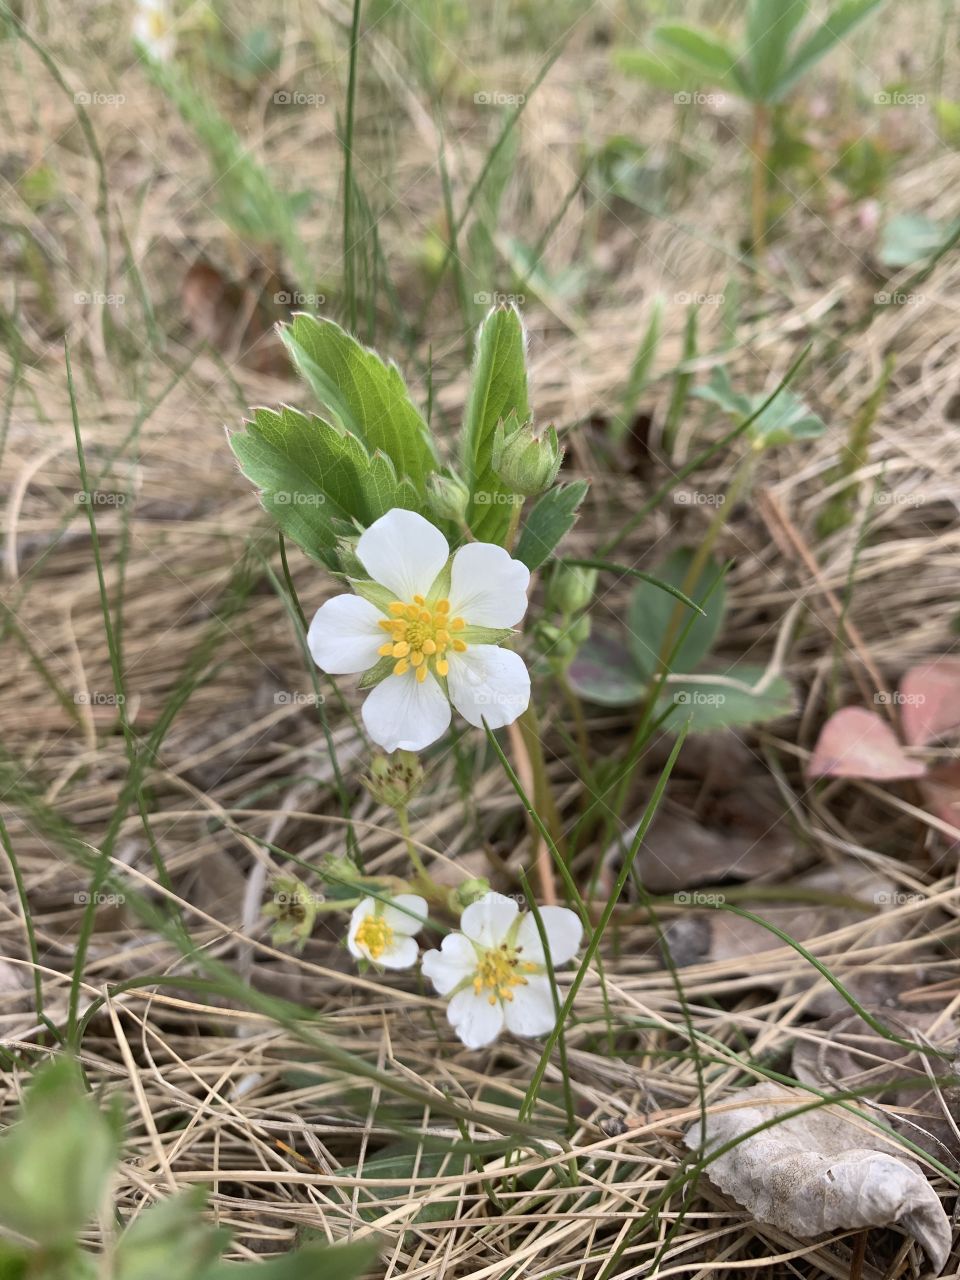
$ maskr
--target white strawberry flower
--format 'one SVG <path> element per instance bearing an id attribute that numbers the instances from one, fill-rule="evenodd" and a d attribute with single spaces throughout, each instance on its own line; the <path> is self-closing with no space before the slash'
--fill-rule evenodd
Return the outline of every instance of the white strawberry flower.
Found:
<path id="1" fill-rule="evenodd" d="M 347 938 L 348 951 L 357 959 L 364 959 L 382 968 L 399 970 L 411 967 L 418 958 L 418 946 L 414 936 L 420 931 L 428 915 L 428 904 L 422 896 L 411 894 L 398 894 L 386 902 L 369 897 L 362 900 L 352 911 Z"/>
<path id="2" fill-rule="evenodd" d="M 377 520 L 359 538 L 355 553 L 373 581 L 353 583 L 358 594 L 341 594 L 325 602 L 315 614 L 307 635 L 310 651 L 319 668 L 332 675 L 366 673 L 365 682 L 374 686 L 363 704 L 362 719 L 372 739 L 386 751 L 420 751 L 441 737 L 451 722 L 451 703 L 471 726 L 499 728 L 516 721 L 529 704 L 530 679 L 522 658 L 499 645 L 526 612 L 529 570 L 499 545 L 475 542 L 462 546 L 451 558 L 448 543 L 438 528 L 417 513 L 395 507 Z"/>
<path id="3" fill-rule="evenodd" d="M 136 0 L 132 28 L 133 38 L 154 59 L 160 62 L 166 62 L 172 59 L 176 46 L 176 38 L 173 9 L 169 0 Z"/>
<path id="4" fill-rule="evenodd" d="M 445 936 L 440 949 L 424 953 L 421 969 L 441 996 L 450 996 L 447 1018 L 466 1047 L 477 1050 L 493 1042 L 504 1028 L 516 1035 L 528 1037 L 546 1035 L 555 1027 L 556 1013 L 540 935 L 534 915 L 520 912 L 515 900 L 492 892 L 463 910 L 460 931 Z M 572 909 L 544 905 L 539 912 L 554 968 L 572 959 L 581 945 L 583 926 Z"/>

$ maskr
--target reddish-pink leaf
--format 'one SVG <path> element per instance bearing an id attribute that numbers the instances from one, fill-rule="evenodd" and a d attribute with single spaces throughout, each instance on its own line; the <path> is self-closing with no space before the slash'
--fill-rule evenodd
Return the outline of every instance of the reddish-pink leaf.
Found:
<path id="1" fill-rule="evenodd" d="M 926 772 L 924 763 L 907 758 L 890 726 L 876 713 L 857 707 L 847 707 L 834 714 L 823 727 L 807 768 L 808 777 L 854 777 L 880 781 L 920 777 Z"/>
<path id="2" fill-rule="evenodd" d="M 942 658 L 937 661 L 916 666 L 905 674 L 900 685 L 901 722 L 903 735 L 907 743 L 914 746 L 927 744 L 960 725 L 960 660 Z"/>

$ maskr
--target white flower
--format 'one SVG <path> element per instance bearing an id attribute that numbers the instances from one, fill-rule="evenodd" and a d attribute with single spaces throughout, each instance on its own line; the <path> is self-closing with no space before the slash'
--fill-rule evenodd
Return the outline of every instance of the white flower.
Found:
<path id="1" fill-rule="evenodd" d="M 372 739 L 385 750 L 420 751 L 442 736 L 451 721 L 450 702 L 471 725 L 481 728 L 483 719 L 494 729 L 510 724 L 528 707 L 530 679 L 521 657 L 488 641 L 520 622 L 526 610 L 529 570 L 499 545 L 475 542 L 464 545 L 451 557 L 444 534 L 419 514 L 395 507 L 373 523 L 360 537 L 355 551 L 374 584 L 356 584 L 366 595 L 340 594 L 320 606 L 307 633 L 310 650 L 319 667 L 330 674 L 362 673 L 382 664 L 387 670 L 364 702 L 361 715 Z"/>
<path id="2" fill-rule="evenodd" d="M 149 55 L 157 61 L 164 62 L 172 59 L 176 45 L 176 35 L 174 29 L 174 15 L 169 0 L 136 0 L 132 29 L 133 39 L 144 48 Z"/>
<path id="3" fill-rule="evenodd" d="M 352 911 L 347 939 L 348 948 L 353 957 L 365 959 L 378 966 L 389 969 L 402 969 L 411 967 L 417 960 L 418 947 L 414 937 L 420 930 L 428 914 L 427 903 L 422 896 L 410 894 L 399 894 L 386 903 L 370 897 L 363 899 Z"/>
<path id="4" fill-rule="evenodd" d="M 491 892 L 465 909 L 461 917 L 461 931 L 446 935 L 439 950 L 430 950 L 423 956 L 422 969 L 440 995 L 451 995 L 447 1017 L 466 1047 L 478 1050 L 494 1041 L 504 1028 L 519 1036 L 541 1036 L 554 1029 L 556 1014 L 542 944 L 534 915 L 521 914 L 514 899 Z M 571 960 L 580 946 L 583 930 L 579 916 L 565 907 L 543 906 L 539 912 L 554 967 Z"/>

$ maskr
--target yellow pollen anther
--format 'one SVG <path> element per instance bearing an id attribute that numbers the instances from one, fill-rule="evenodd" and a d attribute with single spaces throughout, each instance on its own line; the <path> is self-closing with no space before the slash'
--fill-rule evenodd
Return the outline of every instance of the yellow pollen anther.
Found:
<path id="1" fill-rule="evenodd" d="M 537 972 L 537 965 L 520 964 L 516 950 L 503 943 L 499 947 L 486 949 L 483 953 L 473 979 L 474 993 L 479 996 L 485 991 L 489 992 L 488 999 L 489 1004 L 495 1004 L 498 999 L 510 1001 L 514 998 L 513 987 L 527 985 L 528 979 L 520 974 L 520 970 L 527 972 Z"/>
<path id="2" fill-rule="evenodd" d="M 358 945 L 365 948 L 374 959 L 378 959 L 391 944 L 393 940 L 393 930 L 383 917 L 372 914 L 365 917 L 360 924 L 355 935 L 355 940 Z"/>
<path id="3" fill-rule="evenodd" d="M 413 670 L 418 681 L 423 682 L 431 670 L 441 679 L 449 675 L 449 652 L 464 653 L 468 646 L 465 640 L 451 637 L 451 631 L 463 631 L 467 625 L 464 617 L 451 617 L 450 600 L 441 599 L 429 604 L 424 595 L 414 595 L 411 602 L 395 600 L 386 607 L 389 617 L 379 621 L 379 626 L 389 633 L 389 642 L 378 649 L 379 655 L 394 657 L 397 661 L 393 668 L 395 674 L 404 675 Z"/>

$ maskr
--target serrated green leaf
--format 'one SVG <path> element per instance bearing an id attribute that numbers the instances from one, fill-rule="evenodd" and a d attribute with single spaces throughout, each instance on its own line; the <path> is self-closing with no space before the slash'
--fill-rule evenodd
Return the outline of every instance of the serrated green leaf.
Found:
<path id="1" fill-rule="evenodd" d="M 309 1245 L 286 1256 L 261 1262 L 240 1264 L 220 1262 L 204 1273 L 201 1280 L 258 1280 L 357 1280 L 371 1269 L 377 1258 L 380 1249 L 375 1242 L 362 1241 L 343 1245 Z"/>
<path id="2" fill-rule="evenodd" d="M 522 423 L 530 418 L 527 390 L 526 361 L 523 326 L 515 307 L 493 309 L 482 322 L 478 333 L 475 361 L 462 432 L 462 470 L 471 495 L 467 513 L 467 524 L 479 540 L 501 543 L 509 527 L 512 508 L 509 498 L 513 497 L 492 470 L 493 443 L 498 423 L 513 411 Z"/>
<path id="3" fill-rule="evenodd" d="M 643 49 L 626 48 L 614 51 L 614 62 L 624 73 L 644 79 L 653 85 L 672 93 L 676 93 L 691 89 L 691 78 L 689 70 L 667 55 L 656 56 Z"/>
<path id="4" fill-rule="evenodd" d="M 749 689 L 725 684 L 707 683 L 694 679 L 668 684 L 659 704 L 660 711 L 673 707 L 675 712 L 664 722 L 667 729 L 677 729 L 689 719 L 692 732 L 706 732 L 736 726 L 766 723 L 795 713 L 796 701 L 793 689 L 785 678 L 779 676 L 774 678 L 762 693 L 751 693 Z M 762 665 L 738 664 L 721 672 L 725 679 L 738 681 L 743 686 L 756 686 L 765 673 Z"/>
<path id="5" fill-rule="evenodd" d="M 278 412 L 263 408 L 256 410 L 254 420 L 245 424 L 246 431 L 233 433 L 229 442 L 244 474 L 260 489 L 264 507 L 273 515 L 282 529 L 308 553 L 329 563 L 338 535 L 355 522 L 363 528 L 395 506 L 420 511 L 423 505 L 407 479 L 398 479 L 391 459 L 381 452 L 370 455 L 355 434 L 285 406 Z"/>
<path id="6" fill-rule="evenodd" d="M 386 363 L 372 350 L 363 346 L 333 322 L 300 313 L 280 334 L 297 366 L 319 400 L 344 428 L 356 435 L 371 454 L 379 450 L 392 460 L 398 476 L 409 478 L 419 496 L 425 494 L 426 476 L 438 466 L 428 426 L 412 401 L 397 366 Z"/>
<path id="7" fill-rule="evenodd" d="M 844 0 L 829 13 L 823 22 L 799 47 L 788 63 L 770 94 L 770 101 L 779 101 L 789 93 L 797 82 L 853 30 L 860 23 L 869 18 L 886 0 Z"/>
<path id="8" fill-rule="evenodd" d="M 119 1154 L 121 1119 L 118 1110 L 104 1112 L 84 1087 L 76 1063 L 66 1055 L 41 1068 L 32 1079 L 19 1123 L 7 1130 L 0 1141 L 0 1223 L 9 1230 L 52 1250 L 72 1242 L 99 1208 Z"/>
<path id="9" fill-rule="evenodd" d="M 513 554 L 533 572 L 547 560 L 566 533 L 571 529 L 575 521 L 577 511 L 586 496 L 588 485 L 586 481 L 575 481 L 551 489 L 538 499 L 525 522 L 516 548 Z"/>
<path id="10" fill-rule="evenodd" d="M 205 1197 L 203 1188 L 194 1188 L 145 1210 L 121 1236 L 115 1252 L 112 1273 L 116 1280 L 154 1280 L 161 1275 L 175 1275 L 178 1280 L 201 1280 L 226 1247 L 230 1238 L 230 1232 L 211 1227 L 201 1215 Z"/>
<path id="11" fill-rule="evenodd" d="M 804 401 L 788 388 L 782 388 L 766 407 L 750 424 L 749 435 L 759 445 L 766 447 L 820 436 L 826 428 L 821 418 L 808 407 Z M 749 396 L 732 391 L 725 368 L 714 369 L 710 383 L 693 391 L 696 397 L 716 404 L 738 421 L 742 421 L 754 414 L 764 405 L 768 397 L 764 394 Z"/>
<path id="12" fill-rule="evenodd" d="M 656 27 L 652 34 L 653 39 L 657 45 L 668 50 L 675 59 L 694 73 L 719 85 L 729 87 L 745 94 L 746 88 L 739 65 L 737 53 L 720 38 L 710 33 L 680 24 L 667 24 Z"/>
<path id="13" fill-rule="evenodd" d="M 948 225 L 921 214 L 905 213 L 893 216 L 884 227 L 879 255 L 880 261 L 887 267 L 898 269 L 921 263 L 936 253 L 956 228 L 956 223 Z"/>
<path id="14" fill-rule="evenodd" d="M 672 669 L 680 674 L 695 671 L 716 640 L 725 612 L 725 590 L 723 581 L 714 586 L 720 571 L 713 562 L 706 565 L 691 589 L 685 585 L 696 553 L 686 548 L 673 552 L 655 571 L 654 576 L 686 592 L 704 611 L 701 616 L 685 609 L 676 633 L 677 640 L 689 624 L 689 628 L 671 663 Z M 627 613 L 627 644 L 639 673 L 645 678 L 652 678 L 658 670 L 658 658 L 672 627 L 677 605 L 673 597 L 653 583 L 641 582 L 634 591 Z"/>
<path id="15" fill-rule="evenodd" d="M 747 13 L 746 41 L 751 95 L 755 100 L 764 101 L 768 99 L 783 71 L 790 41 L 808 11 L 808 0 L 750 0 Z"/>
<path id="16" fill-rule="evenodd" d="M 596 704 L 608 706 L 623 706 L 637 704 L 644 696 L 649 685 L 638 670 L 628 649 L 621 641 L 603 634 L 593 634 L 581 647 L 567 671 L 567 678 L 574 691 L 581 697 Z"/>

